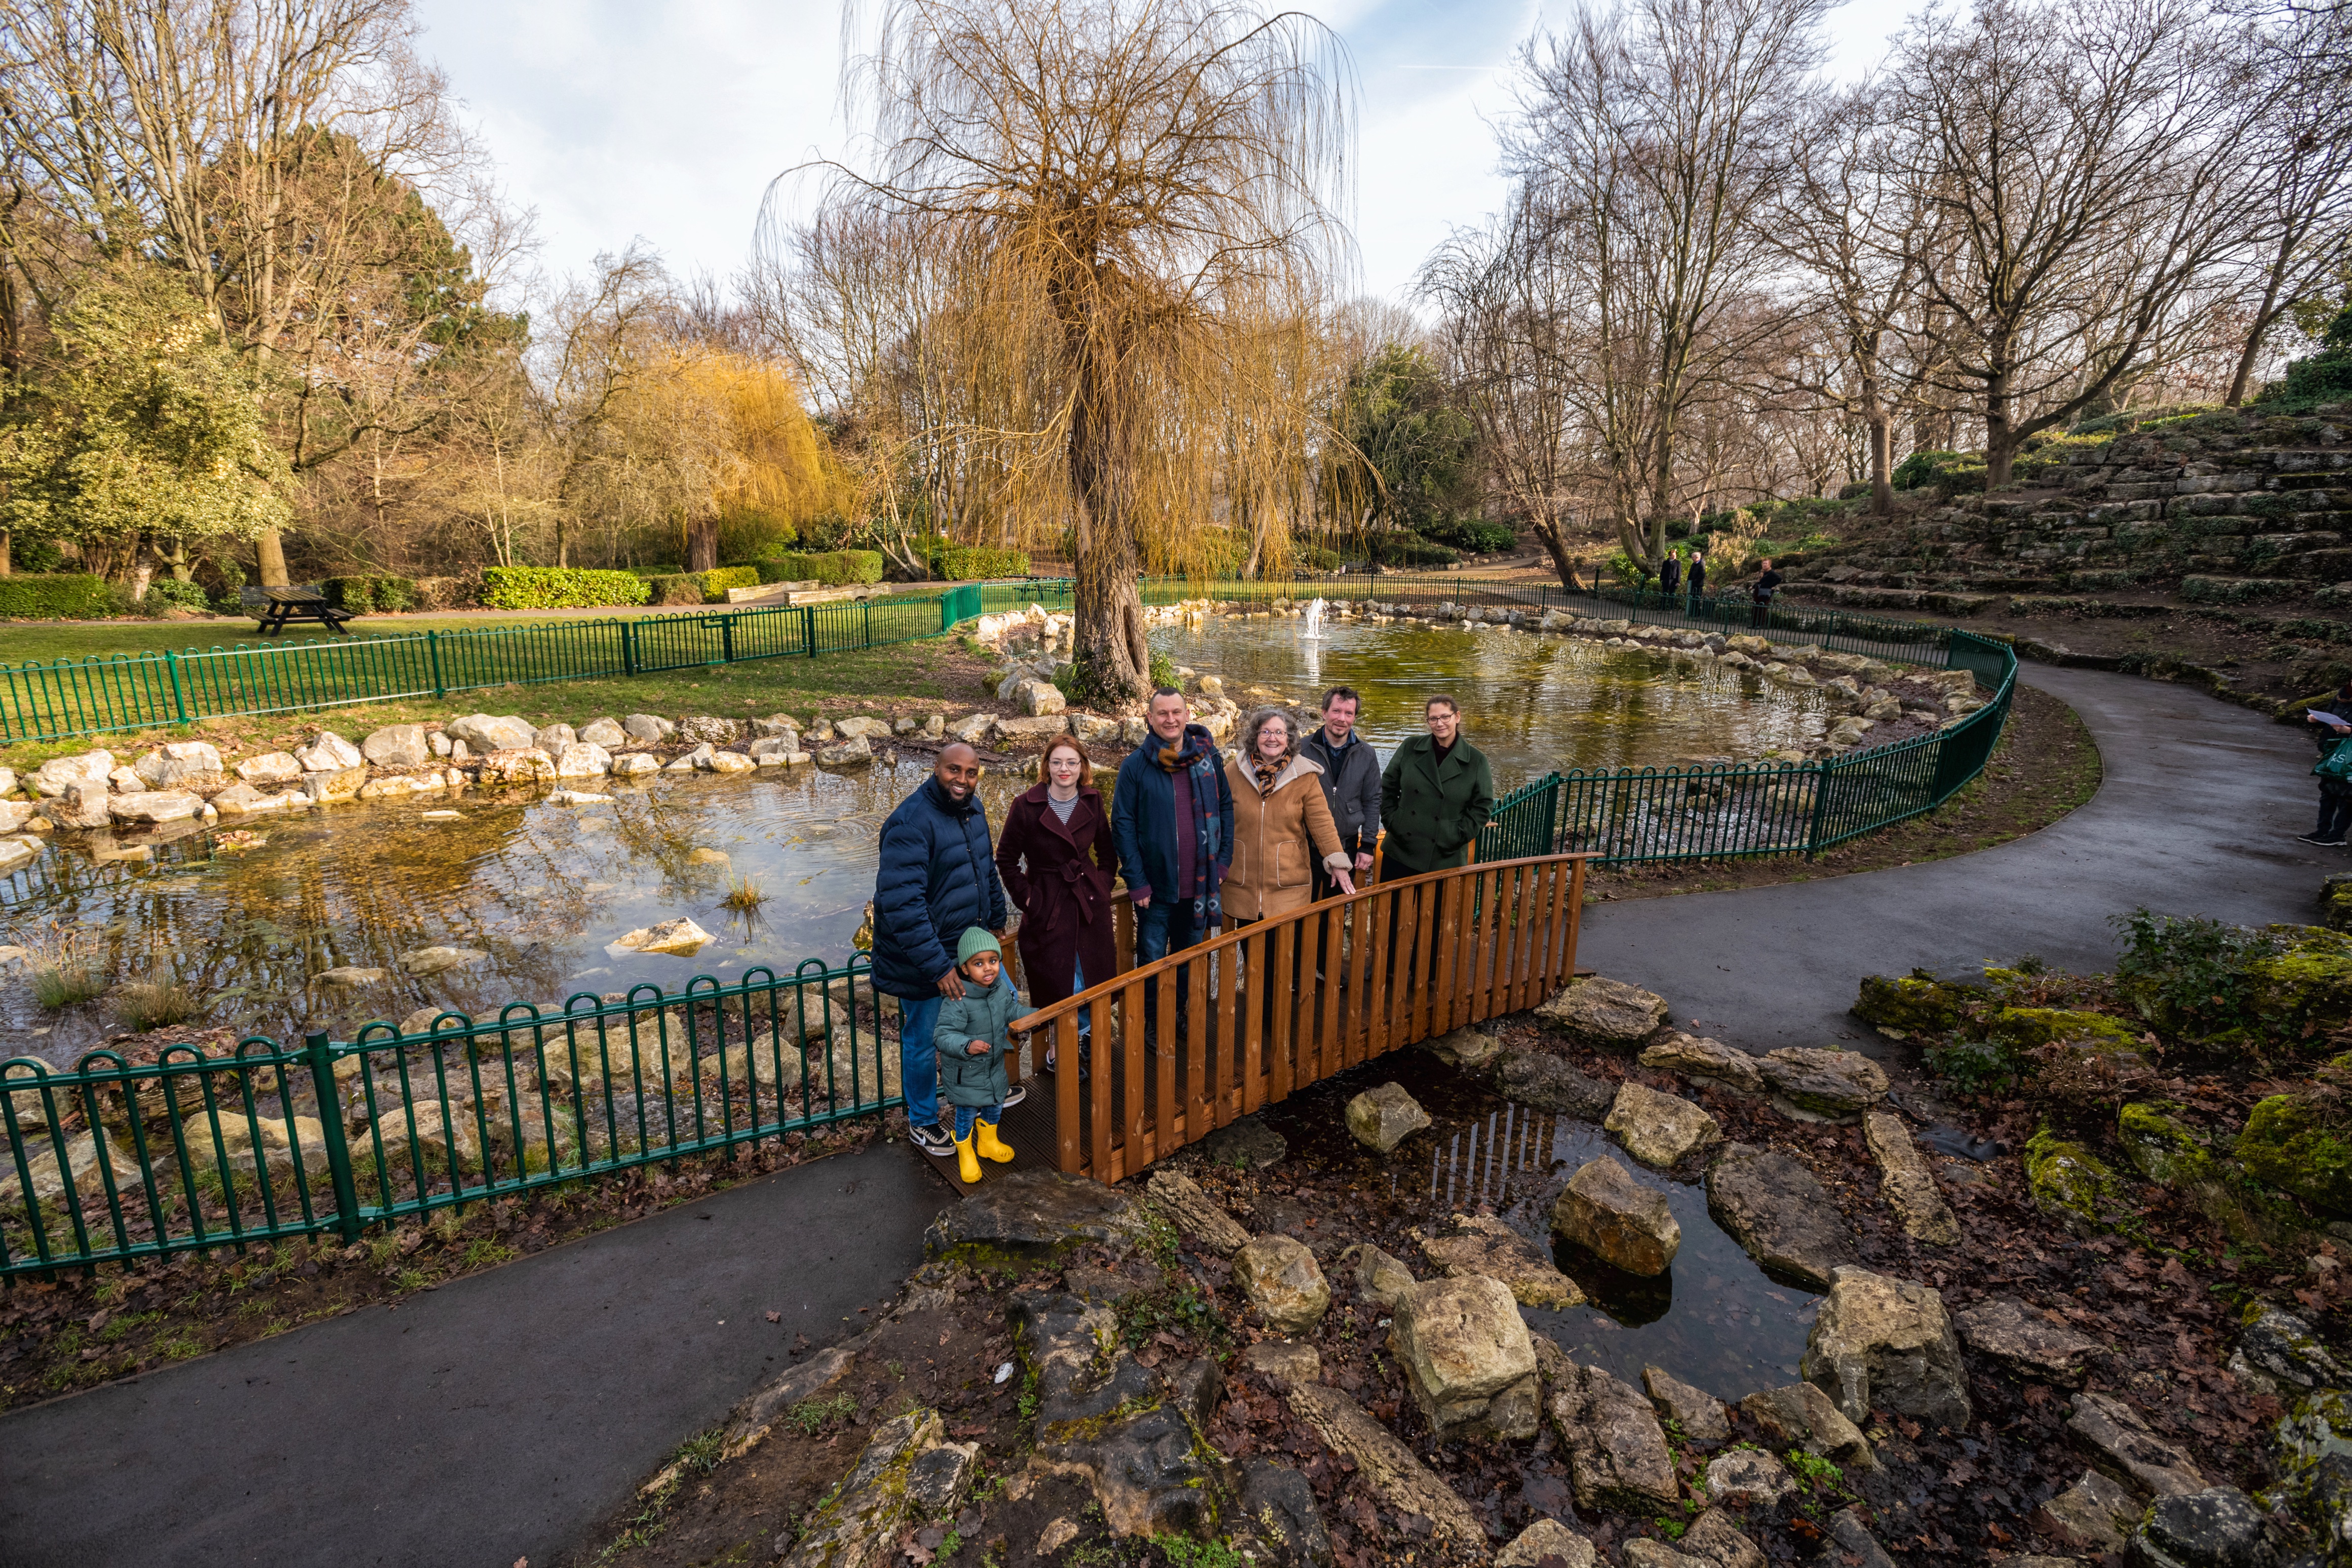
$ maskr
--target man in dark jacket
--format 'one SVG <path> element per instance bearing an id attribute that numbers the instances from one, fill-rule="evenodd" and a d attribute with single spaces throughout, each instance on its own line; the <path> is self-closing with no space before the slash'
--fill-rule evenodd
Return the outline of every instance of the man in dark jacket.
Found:
<path id="1" fill-rule="evenodd" d="M 1658 572 L 1660 591 L 1663 596 L 1670 601 L 1675 596 L 1682 580 L 1683 565 L 1678 550 L 1669 548 Z"/>
<path id="2" fill-rule="evenodd" d="M 1234 815 L 1232 793 L 1219 752 L 1204 725 L 1189 722 L 1189 704 L 1177 688 L 1160 688 L 1152 694 L 1147 712 L 1150 732 L 1120 765 L 1114 791 L 1112 825 L 1119 870 L 1136 913 L 1136 963 L 1144 963 L 1202 941 L 1220 920 L 1219 889 L 1232 860 Z"/>
<path id="3" fill-rule="evenodd" d="M 1491 816 L 1496 799 L 1488 760 L 1461 735 L 1458 703 L 1451 696 L 1434 695 L 1424 704 L 1428 733 L 1405 740 L 1396 749 L 1382 776 L 1381 816 L 1387 826 L 1387 842 L 1381 855 L 1383 881 L 1467 864 L 1469 848 Z"/>
<path id="4" fill-rule="evenodd" d="M 1694 550 L 1687 574 L 1688 610 L 1695 616 L 1702 612 L 1707 568 L 1703 546 Z"/>
<path id="5" fill-rule="evenodd" d="M 1774 569 L 1772 562 L 1768 558 L 1761 562 L 1762 572 L 1751 588 L 1753 606 L 1753 626 L 1759 628 L 1769 627 L 1772 598 L 1783 581 L 1781 574 Z"/>
<path id="6" fill-rule="evenodd" d="M 1373 746 L 1352 733 L 1361 703 L 1359 692 L 1340 685 L 1328 690 L 1323 701 L 1323 724 L 1300 742 L 1300 752 L 1322 766 L 1321 784 L 1343 849 L 1353 857 L 1356 879 L 1363 880 L 1372 868 L 1380 834 L 1381 785 L 1380 760 Z M 1319 860 L 1314 866 L 1314 898 L 1328 898 L 1338 888 Z"/>
<path id="7" fill-rule="evenodd" d="M 933 775 L 894 810 L 882 827 L 873 917 L 872 976 L 876 991 L 899 999 L 902 1084 L 913 1141 L 927 1152 L 944 1158 L 955 1154 L 955 1142 L 940 1124 L 933 1031 L 942 1000 L 964 994 L 954 952 L 966 929 L 981 925 L 1001 938 L 1009 920 L 1008 904 L 993 865 L 988 825 L 976 789 L 982 769 L 971 746 L 956 742 L 939 752 Z"/>

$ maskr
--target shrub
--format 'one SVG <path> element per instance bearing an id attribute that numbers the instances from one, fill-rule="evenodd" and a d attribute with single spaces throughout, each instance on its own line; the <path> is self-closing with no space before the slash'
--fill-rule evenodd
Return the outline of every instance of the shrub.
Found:
<path id="1" fill-rule="evenodd" d="M 1459 554 L 1452 549 L 1412 534 L 1382 535 L 1374 542 L 1373 557 L 1383 565 L 1401 567 L 1445 565 L 1458 562 Z"/>
<path id="2" fill-rule="evenodd" d="M 1895 489 L 1936 489 L 1947 495 L 1983 491 L 1987 471 L 1982 455 L 1945 450 L 1929 450 L 1911 453 L 1896 468 L 1891 479 Z"/>
<path id="3" fill-rule="evenodd" d="M 482 601 L 488 607 L 503 609 L 537 609 L 644 605 L 649 600 L 646 583 L 629 572 L 535 567 L 501 567 L 484 570 Z"/>
<path id="4" fill-rule="evenodd" d="M 761 581 L 760 568 L 756 563 L 718 567 L 698 574 L 702 584 L 705 603 L 724 603 L 730 589 L 755 586 Z"/>
<path id="5" fill-rule="evenodd" d="M 0 616 L 28 619 L 68 619 L 105 617 L 118 613 L 118 603 L 111 586 L 100 576 L 84 574 L 20 574 L 0 578 Z"/>
<path id="6" fill-rule="evenodd" d="M 698 605 L 706 602 L 700 574 L 677 574 L 652 577 L 646 584 L 650 595 L 648 602 L 657 605 Z"/>
<path id="7" fill-rule="evenodd" d="M 1495 553 L 1508 550 L 1516 543 L 1517 533 L 1507 525 L 1470 518 L 1455 518 L 1421 524 L 1417 531 L 1423 538 L 1455 550 L 1474 553 Z"/>
<path id="8" fill-rule="evenodd" d="M 2266 389 L 2261 402 L 2301 408 L 2320 403 L 2352 400 L 2352 350 L 2336 349 L 2289 363 L 2284 382 Z"/>
<path id="9" fill-rule="evenodd" d="M 946 547 L 929 557 L 932 575 L 945 581 L 960 582 L 1007 577 L 1027 577 L 1031 567 L 1028 555 L 1024 552 L 978 547 Z"/>
<path id="10" fill-rule="evenodd" d="M 358 614 L 404 610 L 417 607 L 421 598 L 415 583 L 404 577 L 390 575 L 347 575 L 328 578 L 321 584 L 321 591 L 331 605 Z"/>
<path id="11" fill-rule="evenodd" d="M 1296 549 L 1292 553 L 1293 565 L 1298 569 L 1311 572 L 1332 573 L 1341 570 L 1346 561 L 1338 552 L 1320 547 L 1307 546 Z"/>
<path id="12" fill-rule="evenodd" d="M 209 610 L 210 601 L 200 584 L 166 576 L 151 581 L 146 597 L 139 606 L 147 614 L 159 615 L 171 608 L 180 608 L 201 612 Z"/>
<path id="13" fill-rule="evenodd" d="M 880 583 L 885 557 L 877 551 L 844 550 L 824 552 L 779 552 L 758 563 L 759 581 L 769 583 L 814 580 L 823 585 L 843 585 Z"/>

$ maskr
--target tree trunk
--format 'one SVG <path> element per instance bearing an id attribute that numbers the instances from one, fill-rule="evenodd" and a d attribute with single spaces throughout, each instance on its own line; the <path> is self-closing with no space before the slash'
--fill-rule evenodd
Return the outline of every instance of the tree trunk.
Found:
<path id="1" fill-rule="evenodd" d="M 719 520 L 715 512 L 694 518 L 688 526 L 687 571 L 691 572 L 706 572 L 717 566 Z"/>
<path id="2" fill-rule="evenodd" d="M 1894 510 L 1891 473 L 1891 418 L 1884 407 L 1876 407 L 1866 416 L 1869 475 L 1872 490 L 1871 516 L 1880 518 L 1891 517 Z"/>
<path id="3" fill-rule="evenodd" d="M 1574 563 L 1568 555 L 1563 536 L 1556 522 L 1530 518 L 1531 530 L 1545 548 L 1564 587 L 1570 592 L 1580 591 Z"/>
<path id="4" fill-rule="evenodd" d="M 11 575 L 13 571 L 11 556 L 12 539 L 10 531 L 0 528 L 0 578 Z"/>
<path id="5" fill-rule="evenodd" d="M 2258 358 L 2262 343 L 2273 319 L 2277 296 L 2290 254 L 2284 247 L 2269 273 L 2264 294 L 2251 326 L 2224 405 L 2234 408 L 2243 405 L 2252 368 Z"/>
<path id="6" fill-rule="evenodd" d="M 286 586 L 289 584 L 280 531 L 273 528 L 263 531 L 257 540 L 257 561 L 258 584 L 262 586 Z"/>
<path id="7" fill-rule="evenodd" d="M 1076 510 L 1074 572 L 1074 651 L 1092 688 L 1090 697 L 1105 705 L 1141 700 L 1150 689 L 1149 647 L 1144 634 L 1137 542 L 1126 501 L 1132 473 L 1120 440 L 1111 385 L 1116 373 L 1106 376 L 1095 352 L 1081 353 L 1078 393 L 1071 418 L 1068 458 Z"/>
<path id="8" fill-rule="evenodd" d="M 2011 479 L 2015 455 L 2020 442 L 2011 424 L 2011 402 L 2003 369 L 1996 363 L 1985 382 L 1984 414 L 1986 425 L 1986 489 L 1988 493 L 2009 484 Z"/>

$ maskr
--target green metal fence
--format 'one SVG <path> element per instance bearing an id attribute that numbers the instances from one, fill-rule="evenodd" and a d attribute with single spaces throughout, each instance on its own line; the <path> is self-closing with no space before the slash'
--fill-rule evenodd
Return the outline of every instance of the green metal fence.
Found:
<path id="1" fill-rule="evenodd" d="M 901 1106 L 898 1046 L 878 1026 L 894 1004 L 875 994 L 863 953 L 844 967 L 806 961 L 788 978 L 761 968 L 730 985 L 702 975 L 677 994 L 644 984 L 612 1001 L 578 994 L 556 1010 L 514 1004 L 488 1022 L 446 1012 L 422 1035 L 372 1022 L 348 1043 L 316 1035 L 297 1047 L 255 1037 L 223 1057 L 179 1045 L 138 1066 L 112 1049 L 91 1053 L 68 1072 L 25 1057 L 0 1064 L 0 1123 L 9 1142 L 0 1166 L 0 1279 L 69 1265 L 127 1261 L 331 1231 L 354 1240 L 366 1226 L 652 1163 L 782 1138 Z"/>

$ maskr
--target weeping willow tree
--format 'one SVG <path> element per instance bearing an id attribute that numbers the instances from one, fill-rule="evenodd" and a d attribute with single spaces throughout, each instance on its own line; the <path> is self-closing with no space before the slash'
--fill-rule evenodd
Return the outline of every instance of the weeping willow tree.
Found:
<path id="1" fill-rule="evenodd" d="M 1229 569 L 1234 544 L 1263 566 L 1280 563 L 1292 519 L 1307 516 L 1318 376 L 1307 324 L 1347 249 L 1339 209 L 1351 132 L 1352 88 L 1335 37 L 1311 19 L 1220 0 L 891 0 L 872 50 L 852 49 L 844 89 L 851 121 L 870 127 L 873 160 L 864 172 L 831 164 L 824 205 L 893 227 L 934 273 L 939 297 L 908 333 L 907 374 L 932 377 L 934 416 L 919 440 L 982 457 L 984 503 L 1003 526 L 1032 537 L 1066 526 L 1075 556 L 1077 662 L 1097 699 L 1134 699 L 1147 689 L 1149 658 L 1137 579 L 1146 572 Z"/>

